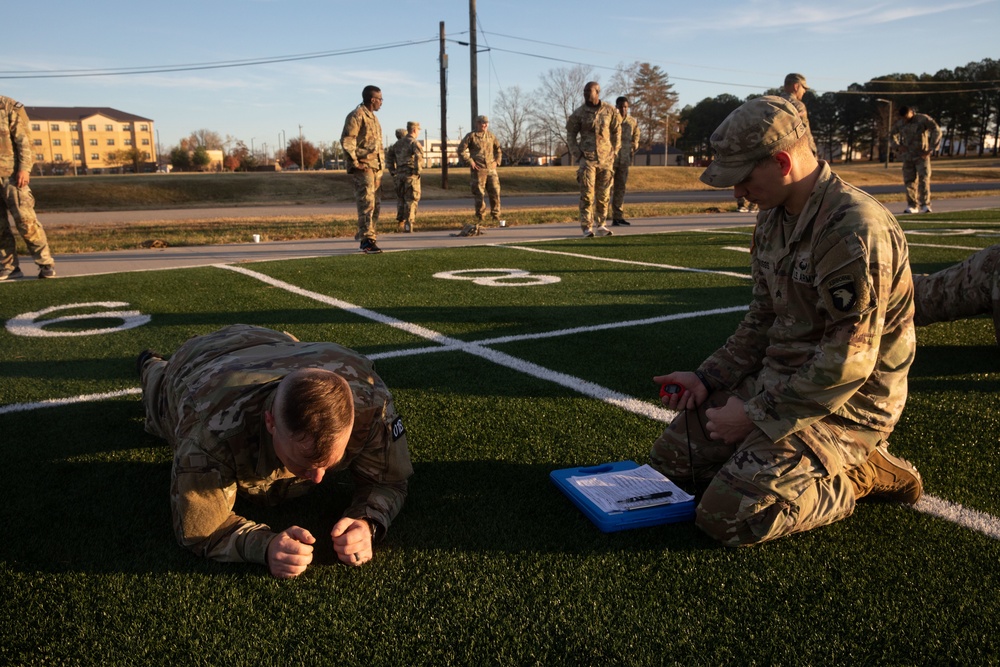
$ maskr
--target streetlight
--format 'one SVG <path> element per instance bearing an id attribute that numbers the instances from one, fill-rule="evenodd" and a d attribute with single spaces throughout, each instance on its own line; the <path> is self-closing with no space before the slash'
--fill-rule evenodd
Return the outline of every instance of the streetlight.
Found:
<path id="1" fill-rule="evenodd" d="M 876 102 L 880 103 L 884 103 L 888 105 L 887 125 L 886 144 L 885 167 L 887 170 L 889 166 L 889 159 L 891 140 L 892 112 L 892 101 L 880 98 L 876 98 Z"/>

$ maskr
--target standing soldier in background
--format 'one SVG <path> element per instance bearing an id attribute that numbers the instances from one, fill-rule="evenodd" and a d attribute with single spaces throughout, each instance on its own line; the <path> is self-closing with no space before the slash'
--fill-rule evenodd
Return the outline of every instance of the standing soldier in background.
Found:
<path id="1" fill-rule="evenodd" d="M 471 188 L 475 199 L 476 217 L 477 224 L 482 223 L 485 210 L 484 193 L 489 196 L 491 218 L 494 224 L 499 224 L 501 214 L 500 185 L 497 169 L 501 162 L 502 151 L 495 135 L 488 130 L 489 121 L 487 116 L 481 115 L 476 118 L 477 130 L 469 133 L 462 139 L 457 151 L 460 158 L 468 163 L 471 170 Z"/>
<path id="2" fill-rule="evenodd" d="M 814 155 L 818 155 L 816 144 L 810 128 L 807 109 L 802 100 L 808 88 L 804 75 L 796 73 L 791 73 L 785 76 L 783 89 L 779 96 L 789 101 L 796 108 L 809 136 L 809 145 Z"/>
<path id="3" fill-rule="evenodd" d="M 420 173 L 424 157 L 422 147 L 417 139 L 420 129 L 420 123 L 411 121 L 407 125 L 404 137 L 393 146 L 392 150 L 394 157 L 390 160 L 395 163 L 395 174 L 397 194 L 401 201 L 403 231 L 409 233 L 413 231 L 417 206 L 421 196 L 421 184 Z"/>
<path id="4" fill-rule="evenodd" d="M 54 264 L 45 233 L 34 212 L 34 198 L 29 188 L 30 174 L 33 164 L 29 120 L 22 103 L 0 95 L 0 194 L 0 210 L 2 217 L 0 224 L 0 281 L 23 276 L 16 251 L 16 241 L 7 217 L 8 212 L 13 216 L 16 227 L 39 268 L 38 278 L 49 278 L 55 276 Z"/>
<path id="5" fill-rule="evenodd" d="M 341 138 L 341 144 L 346 156 L 347 170 L 353 177 L 353 183 L 358 212 L 358 231 L 354 239 L 360 241 L 360 250 L 368 255 L 382 252 L 376 242 L 377 236 L 376 227 L 380 211 L 381 181 L 385 164 L 381 126 L 375 114 L 382 106 L 383 98 L 381 91 L 378 87 L 370 85 L 363 88 L 363 102 L 347 116 Z"/>
<path id="6" fill-rule="evenodd" d="M 906 213 L 931 212 L 930 201 L 931 154 L 937 149 L 942 136 L 939 125 L 926 114 L 917 114 L 910 107 L 902 106 L 898 111 L 900 118 L 892 127 L 892 143 L 898 149 L 902 162 L 902 169 L 908 206 Z"/>
<path id="7" fill-rule="evenodd" d="M 612 235 L 612 231 L 605 226 L 610 198 L 610 193 L 614 163 L 621 140 L 621 116 L 615 108 L 600 100 L 600 85 L 593 81 L 586 83 L 584 90 L 585 103 L 576 109 L 566 122 L 568 153 L 579 162 L 577 177 L 580 188 L 580 221 L 584 237 L 595 237 L 594 222 L 598 236 Z"/>
<path id="8" fill-rule="evenodd" d="M 393 178 L 394 188 L 397 204 L 396 220 L 398 224 L 399 229 L 402 230 L 405 221 L 403 192 L 404 182 L 397 175 L 396 150 L 406 135 L 406 128 L 399 128 L 395 130 L 395 135 L 397 140 L 386 152 L 386 161 L 387 169 Z"/>
<path id="9" fill-rule="evenodd" d="M 612 199 L 612 226 L 631 225 L 624 217 L 623 207 L 629 170 L 633 157 L 639 146 L 640 133 L 636 119 L 629 115 L 629 102 L 626 97 L 622 96 L 616 99 L 616 107 L 621 117 L 621 141 L 617 157 L 614 165 Z"/>

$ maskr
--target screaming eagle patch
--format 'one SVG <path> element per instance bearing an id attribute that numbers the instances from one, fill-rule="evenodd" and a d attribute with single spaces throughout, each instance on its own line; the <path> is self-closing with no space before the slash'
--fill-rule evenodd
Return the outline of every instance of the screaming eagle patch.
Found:
<path id="1" fill-rule="evenodd" d="M 851 312 L 854 310 L 858 300 L 858 292 L 856 285 L 854 276 L 848 274 L 833 278 L 827 282 L 826 287 L 828 291 L 831 304 L 839 311 L 843 313 Z"/>

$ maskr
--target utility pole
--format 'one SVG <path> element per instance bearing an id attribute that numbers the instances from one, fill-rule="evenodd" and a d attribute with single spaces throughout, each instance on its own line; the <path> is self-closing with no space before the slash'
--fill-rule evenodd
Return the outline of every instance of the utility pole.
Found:
<path id="1" fill-rule="evenodd" d="M 470 34 L 470 78 L 471 82 L 470 91 L 471 117 L 471 126 L 474 131 L 477 126 L 476 121 L 478 114 L 478 88 L 477 41 L 476 0 L 469 0 Z"/>
<path id="2" fill-rule="evenodd" d="M 302 127 L 300 123 L 299 125 L 300 153 L 300 171 L 305 171 L 306 167 L 304 163 L 304 149 L 302 133 Z"/>
<path id="3" fill-rule="evenodd" d="M 441 151 L 442 155 L 441 174 L 441 185 L 442 189 L 448 189 L 447 132 L 447 84 L 446 80 L 447 64 L 447 55 L 445 52 L 445 24 L 442 20 L 439 24 L 440 37 L 439 41 L 440 45 L 440 54 L 439 58 L 440 66 L 441 128 Z"/>

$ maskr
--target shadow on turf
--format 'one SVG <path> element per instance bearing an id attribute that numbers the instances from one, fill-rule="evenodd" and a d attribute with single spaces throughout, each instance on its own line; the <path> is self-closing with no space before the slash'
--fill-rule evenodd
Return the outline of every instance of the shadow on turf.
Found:
<path id="1" fill-rule="evenodd" d="M 14 493 L 5 509 L 8 539 L 0 546 L 0 560 L 13 569 L 24 572 L 265 574 L 257 565 L 213 563 L 183 550 L 174 540 L 168 499 L 169 463 L 118 463 L 36 460 L 31 478 L 25 477 L 7 491 Z M 445 550 L 454 552 L 522 554 L 580 554 L 700 550 L 719 547 L 688 522 L 609 534 L 601 533 L 549 481 L 551 466 L 474 461 L 417 464 L 409 498 L 386 540 L 391 547 L 405 551 Z M 346 474 L 332 476 L 309 495 L 274 508 L 260 507 L 238 500 L 236 511 L 279 530 L 295 523 L 311 531 L 318 539 L 314 563 L 329 566 L 338 564 L 328 534 L 333 522 L 347 506 L 353 486 Z"/>

